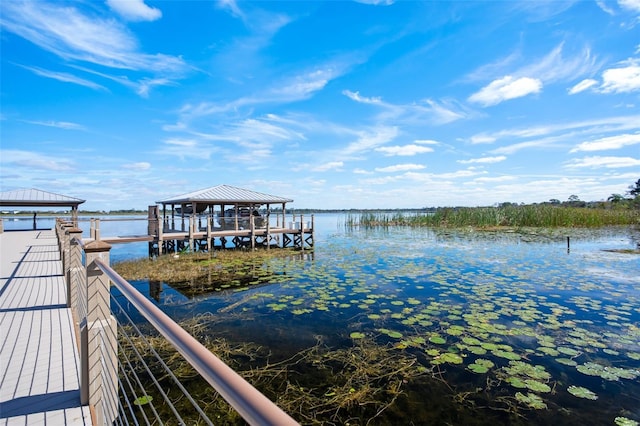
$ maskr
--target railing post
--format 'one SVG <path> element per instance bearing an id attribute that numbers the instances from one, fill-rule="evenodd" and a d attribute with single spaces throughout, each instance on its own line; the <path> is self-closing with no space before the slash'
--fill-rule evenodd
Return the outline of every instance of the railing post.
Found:
<path id="1" fill-rule="evenodd" d="M 117 416 L 118 393 L 117 378 L 118 359 L 117 354 L 117 327 L 115 318 L 111 315 L 110 304 L 110 281 L 94 261 L 99 259 L 108 265 L 111 246 L 104 242 L 96 240 L 86 244 L 84 248 L 86 256 L 87 302 L 87 313 L 86 318 L 82 320 L 80 327 L 81 341 L 81 398 L 83 403 L 87 403 L 94 406 L 98 425 L 111 425 Z"/>
<path id="2" fill-rule="evenodd" d="M 63 271 L 62 271 L 65 278 L 68 274 L 69 268 L 69 259 L 70 241 L 70 237 L 68 231 L 71 228 L 65 223 L 61 223 L 61 248 L 60 252 L 62 264 Z"/>
<path id="3" fill-rule="evenodd" d="M 100 236 L 100 219 L 98 218 L 97 217 L 94 221 L 94 227 L 95 225 L 94 232 L 94 239 L 97 241 L 99 241 L 101 237 Z"/>
<path id="4" fill-rule="evenodd" d="M 79 278 L 79 273 L 82 269 L 82 253 L 80 241 L 83 232 L 80 228 L 72 227 L 74 228 L 69 228 L 64 232 L 68 235 L 69 241 L 69 262 L 68 267 L 65 272 L 67 287 L 67 306 L 71 308 L 73 313 L 78 317 L 78 300 Z"/>

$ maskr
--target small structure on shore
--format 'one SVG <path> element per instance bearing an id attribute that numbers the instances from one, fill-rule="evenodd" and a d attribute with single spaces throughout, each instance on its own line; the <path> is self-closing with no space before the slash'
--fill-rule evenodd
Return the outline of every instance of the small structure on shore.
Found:
<path id="1" fill-rule="evenodd" d="M 215 247 L 230 248 L 263 246 L 268 248 L 272 245 L 286 247 L 290 246 L 302 249 L 313 246 L 313 219 L 310 224 L 305 223 L 303 216 L 297 223 L 295 217 L 286 225 L 286 204 L 294 201 L 292 199 L 262 193 L 226 185 L 220 185 L 179 195 L 158 201 L 156 206 L 149 206 L 149 227 L 148 234 L 154 238 L 150 243 L 150 255 L 187 250 L 207 250 Z"/>
<path id="2" fill-rule="evenodd" d="M 71 220 L 77 227 L 78 213 L 78 206 L 86 201 L 85 200 L 64 195 L 54 193 L 33 188 L 28 189 L 18 189 L 10 191 L 0 192 L 0 207 L 45 207 L 54 208 L 66 207 L 71 208 Z M 34 211 L 33 224 L 33 229 L 36 229 L 36 214 Z M 0 233 L 4 229 L 0 220 Z"/>

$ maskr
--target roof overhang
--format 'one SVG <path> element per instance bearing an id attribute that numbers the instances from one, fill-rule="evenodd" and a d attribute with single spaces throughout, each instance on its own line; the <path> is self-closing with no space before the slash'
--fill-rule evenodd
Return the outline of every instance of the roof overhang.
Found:
<path id="1" fill-rule="evenodd" d="M 17 189 L 19 190 L 8 191 L 0 193 L 0 206 L 7 207 L 69 207 L 75 209 L 86 200 L 53 193 L 36 189 Z"/>

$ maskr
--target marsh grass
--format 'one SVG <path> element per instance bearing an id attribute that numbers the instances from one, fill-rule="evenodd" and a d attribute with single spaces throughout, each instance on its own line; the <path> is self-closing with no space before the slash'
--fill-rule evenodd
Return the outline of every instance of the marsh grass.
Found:
<path id="1" fill-rule="evenodd" d="M 457 208 L 439 208 L 435 212 L 410 214 L 394 213 L 362 213 L 359 217 L 351 216 L 346 221 L 347 226 L 379 227 L 390 226 L 419 226 L 456 228 L 461 227 L 496 228 L 546 227 L 550 228 L 561 227 L 599 227 L 615 225 L 631 225 L 640 223 L 640 211 L 634 210 L 591 208 L 586 208 L 546 205 L 509 205 L 498 207 Z"/>

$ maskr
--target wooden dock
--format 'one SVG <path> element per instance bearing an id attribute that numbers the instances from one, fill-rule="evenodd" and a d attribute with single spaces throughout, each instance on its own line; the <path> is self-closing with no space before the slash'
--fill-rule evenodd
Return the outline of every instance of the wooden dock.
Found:
<path id="1" fill-rule="evenodd" d="M 0 425 L 92 425 L 90 407 L 81 405 L 79 370 L 79 359 L 76 336 L 71 312 L 67 305 L 67 289 L 57 244 L 57 239 L 53 230 L 40 231 L 20 231 L 0 233 Z"/>
<path id="2" fill-rule="evenodd" d="M 98 240 L 111 244 L 145 242 L 149 243 L 149 256 L 153 257 L 162 254 L 179 252 L 185 250 L 194 251 L 233 248 L 282 247 L 282 248 L 313 249 L 314 241 L 314 220 L 311 214 L 311 221 L 305 222 L 303 215 L 293 217 L 288 226 L 285 226 L 285 217 L 279 218 L 273 226 L 268 219 L 259 218 L 260 226 L 256 226 L 255 215 L 240 219 L 236 217 L 222 219 L 214 215 L 190 215 L 177 218 L 159 217 L 159 210 L 157 206 L 150 206 L 147 221 L 148 234 L 107 236 L 101 235 L 100 223 L 111 221 L 124 221 L 128 219 L 91 219 L 89 237 L 83 239 L 85 243 Z"/>

